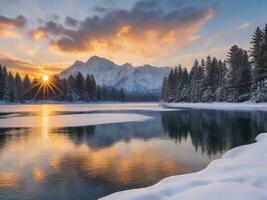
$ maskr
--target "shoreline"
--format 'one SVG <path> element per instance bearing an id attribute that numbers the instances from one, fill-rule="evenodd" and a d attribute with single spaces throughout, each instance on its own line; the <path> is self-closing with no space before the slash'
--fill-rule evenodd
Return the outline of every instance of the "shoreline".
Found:
<path id="1" fill-rule="evenodd" d="M 93 102 L 77 101 L 73 102 L 63 101 L 47 101 L 29 102 L 22 102 L 24 103 L 19 102 L 15 102 L 9 103 L 0 101 L 0 105 L 8 105 L 37 105 L 54 104 L 64 105 L 69 104 L 71 105 L 76 104 L 129 104 L 127 103 L 134 104 L 132 103 L 136 104 L 151 103 L 160 103 L 158 102 L 153 101 L 149 101 L 141 102 L 143 101 L 137 102 L 131 101 L 127 102 L 109 101 Z"/>
<path id="2" fill-rule="evenodd" d="M 101 200 L 137 200 L 145 200 L 152 199 L 161 200 L 172 199 L 170 200 L 179 199 L 201 200 L 212 199 L 224 199 L 235 200 L 239 199 L 248 200 L 260 200 L 267 199 L 267 149 L 267 133 L 262 133 L 255 138 L 256 142 L 251 144 L 237 147 L 226 152 L 222 158 L 213 161 L 204 169 L 198 172 L 168 177 L 162 180 L 156 184 L 149 187 L 137 189 L 127 190 L 115 193 L 99 199 Z"/>
<path id="3" fill-rule="evenodd" d="M 173 108 L 180 109 L 192 109 L 219 110 L 229 110 L 227 111 L 235 110 L 240 111 L 244 110 L 245 111 L 256 110 L 263 111 L 267 111 L 267 103 L 259 103 L 249 102 L 235 103 L 221 102 L 201 103 L 187 103 L 183 102 L 179 103 L 172 103 L 160 102 L 159 105 L 165 108 L 170 108 L 175 109 Z"/>

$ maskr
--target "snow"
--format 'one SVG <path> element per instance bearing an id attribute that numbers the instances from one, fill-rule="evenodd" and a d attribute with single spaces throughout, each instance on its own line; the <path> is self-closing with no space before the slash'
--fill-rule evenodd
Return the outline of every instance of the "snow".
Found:
<path id="1" fill-rule="evenodd" d="M 94 114 L 78 114 L 56 115 L 49 115 L 45 111 L 39 115 L 35 116 L 19 116 L 4 118 L 0 119 L 0 128 L 19 128 L 42 127 L 48 128 L 61 127 L 72 127 L 85 126 L 103 124 L 117 123 L 135 121 L 143 121 L 151 119 L 151 117 L 146 116 L 138 114 L 122 114 L 116 113 Z"/>
<path id="2" fill-rule="evenodd" d="M 154 200 L 175 200 L 179 199 L 188 200 L 238 200 L 267 200 L 267 194 L 267 132 L 259 135 L 256 139 L 257 142 L 252 144 L 238 147 L 229 151 L 221 158 L 210 163 L 207 168 L 199 172 L 188 174 L 175 176 L 167 178 L 152 186 L 145 188 L 131 190 L 115 193 L 101 199 L 104 200 Z"/>
<path id="3" fill-rule="evenodd" d="M 218 103 L 214 102 L 216 103 L 160 103 L 161 106 L 167 108 L 180 108 L 178 109 L 184 108 L 203 109 L 222 110 L 256 110 L 267 111 L 267 103 L 255 103 L 251 102 L 237 103 Z"/>
<path id="4" fill-rule="evenodd" d="M 60 78 L 67 78 L 71 75 L 74 75 L 80 72 L 85 76 L 88 74 L 94 75 L 97 84 L 101 85 L 105 84 L 107 86 L 115 87 L 119 89 L 122 88 L 128 92 L 160 92 L 161 87 L 162 83 L 164 77 L 168 75 L 170 68 L 153 67 L 148 65 L 136 67 L 134 67 L 130 64 L 118 65 L 104 58 L 93 56 L 86 62 L 77 61 L 71 66 L 67 69 L 60 73 Z"/>

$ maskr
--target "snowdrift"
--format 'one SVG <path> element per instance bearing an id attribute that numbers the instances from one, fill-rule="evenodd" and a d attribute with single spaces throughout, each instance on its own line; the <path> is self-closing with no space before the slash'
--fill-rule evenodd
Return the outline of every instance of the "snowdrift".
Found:
<path id="1" fill-rule="evenodd" d="M 184 200 L 246 200 L 267 200 L 267 132 L 259 135 L 256 139 L 257 142 L 252 144 L 238 147 L 229 151 L 220 159 L 213 161 L 204 170 L 194 173 L 169 177 L 150 187 L 125 191 L 116 193 L 103 198 L 102 200 L 160 200 L 175 200 L 179 199 Z"/>

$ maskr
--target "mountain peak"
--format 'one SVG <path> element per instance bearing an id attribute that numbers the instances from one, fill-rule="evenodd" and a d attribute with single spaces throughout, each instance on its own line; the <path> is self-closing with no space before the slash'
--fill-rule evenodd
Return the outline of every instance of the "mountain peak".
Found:
<path id="1" fill-rule="evenodd" d="M 78 65 L 83 64 L 83 62 L 79 60 L 76 60 L 73 65 Z"/>
<path id="2" fill-rule="evenodd" d="M 101 57 L 95 55 L 95 56 L 90 57 L 87 61 L 87 64 L 92 64 L 102 62 L 110 63 L 115 64 L 113 62 L 105 58 Z"/>

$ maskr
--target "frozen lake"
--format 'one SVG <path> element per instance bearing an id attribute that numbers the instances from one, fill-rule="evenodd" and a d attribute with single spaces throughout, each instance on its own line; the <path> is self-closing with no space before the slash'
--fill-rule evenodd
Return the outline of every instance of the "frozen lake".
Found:
<path id="1" fill-rule="evenodd" d="M 23 200 L 55 200 L 59 199 L 70 200 L 96 199 L 121 190 L 144 187 L 151 185 L 168 176 L 193 172 L 203 169 L 213 160 L 221 157 L 224 152 L 234 147 L 253 142 L 258 133 L 267 132 L 267 112 L 257 111 L 235 111 L 193 110 L 189 109 L 179 110 L 162 109 L 156 104 L 97 104 L 55 105 L 0 105 L 0 199 Z"/>

